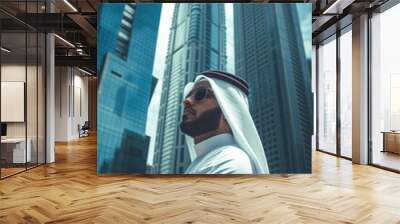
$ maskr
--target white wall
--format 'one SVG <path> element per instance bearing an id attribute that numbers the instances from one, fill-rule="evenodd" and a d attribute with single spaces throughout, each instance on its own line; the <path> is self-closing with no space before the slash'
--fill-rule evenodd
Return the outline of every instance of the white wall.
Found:
<path id="1" fill-rule="evenodd" d="M 78 128 L 78 124 L 83 125 L 85 121 L 88 121 L 88 77 L 86 76 L 82 76 L 80 72 L 79 72 L 77 76 L 77 70 L 75 70 L 74 81 L 73 85 L 74 87 L 74 97 L 73 95 L 74 102 L 74 106 L 72 109 L 72 117 L 73 119 L 71 120 L 72 124 L 71 134 L 73 138 L 77 138 L 79 137 Z"/>
<path id="2" fill-rule="evenodd" d="M 25 134 L 30 141 L 31 154 L 33 162 L 36 162 L 36 158 L 39 158 L 39 163 L 44 163 L 44 151 L 45 141 L 44 136 L 45 132 L 44 127 L 45 123 L 44 112 L 44 91 L 44 76 L 41 66 L 37 67 L 35 66 L 15 63 L 13 64 L 3 64 L 1 67 L 2 82 L 12 81 L 25 82 L 26 84 L 26 107 L 21 108 L 24 114 L 26 111 L 27 120 L 22 122 L 7 122 L 7 137 L 12 138 L 24 138 Z M 10 110 L 10 108 L 1 108 L 1 110 Z M 38 157 L 36 153 L 40 153 Z M 2 95 L 2 98 L 7 96 Z"/>
<path id="3" fill-rule="evenodd" d="M 34 86 L 34 88 L 27 88 L 27 103 L 28 137 L 30 137 L 29 134 L 35 132 L 36 136 L 36 122 L 37 118 L 36 111 L 37 104 L 36 93 L 36 80 L 33 80 L 32 75 L 36 76 L 36 67 L 32 66 L 28 66 L 16 64 L 6 64 L 1 66 L 1 81 L 4 82 L 11 81 L 26 82 L 25 78 L 27 70 L 28 78 L 28 83 L 30 87 Z M 26 122 L 7 122 L 7 137 L 25 137 L 25 130 Z M 7 108 L 1 108 L 1 110 L 7 110 Z"/>
<path id="4" fill-rule="evenodd" d="M 79 138 L 78 128 L 78 124 L 83 125 L 88 119 L 88 77 L 75 68 L 69 67 L 56 67 L 56 80 L 55 87 L 56 85 L 55 98 L 55 141 L 67 141 Z"/>
<path id="5" fill-rule="evenodd" d="M 55 70 L 55 141 L 64 141 L 68 140 L 68 121 L 69 113 L 68 109 L 69 107 L 68 102 L 69 98 L 68 94 L 69 90 L 68 90 L 70 82 L 69 71 L 68 67 L 56 67 Z"/>
<path id="6" fill-rule="evenodd" d="M 2 65 L 1 68 L 1 81 L 16 81 L 25 82 L 26 68 L 24 63 L 24 65 L 14 64 L 11 64 L 7 65 Z M 25 137 L 25 122 L 7 122 L 7 137 Z M 33 68 L 28 66 L 28 72 Z M 1 110 L 7 110 L 7 108 L 1 108 Z M 27 94 L 30 95 L 32 94 Z"/>

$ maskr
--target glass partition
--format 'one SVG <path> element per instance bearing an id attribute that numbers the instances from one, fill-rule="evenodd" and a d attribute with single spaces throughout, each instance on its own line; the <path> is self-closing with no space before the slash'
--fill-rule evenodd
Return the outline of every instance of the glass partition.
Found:
<path id="1" fill-rule="evenodd" d="M 320 44 L 318 48 L 318 149 L 324 151 L 336 154 L 336 92 L 336 76 L 337 78 L 336 69 L 336 36 L 333 36 L 326 41 Z"/>
<path id="2" fill-rule="evenodd" d="M 38 147 L 37 141 L 38 113 L 37 109 L 38 101 L 37 103 L 38 93 L 37 83 L 38 75 L 38 51 L 37 47 L 38 43 L 38 36 L 36 32 L 27 32 L 27 50 L 28 54 L 27 69 L 27 80 L 26 84 L 27 88 L 26 108 L 27 112 L 27 151 L 30 151 L 29 155 L 30 157 L 28 161 L 27 166 L 29 168 L 37 165 L 37 159 L 38 155 L 37 151 Z"/>
<path id="3" fill-rule="evenodd" d="M 39 165 L 45 163 L 45 157 L 46 159 L 45 150 L 45 110 L 45 101 L 46 97 L 45 95 L 46 91 L 45 90 L 46 86 L 45 81 L 46 81 L 45 76 L 46 55 L 45 48 L 46 43 L 45 34 L 41 33 L 38 33 L 38 63 L 37 68 L 38 72 L 37 77 L 37 103 L 38 101 L 37 110 L 37 150 L 37 161 Z"/>
<path id="4" fill-rule="evenodd" d="M 340 38 L 340 151 L 341 155 L 348 158 L 352 158 L 352 36 L 351 25 L 342 31 Z"/>
<path id="5" fill-rule="evenodd" d="M 370 115 L 371 124 L 370 128 L 372 145 L 371 163 L 376 165 L 400 171 L 400 76 L 400 65 L 398 55 L 400 51 L 400 32 L 396 28 L 400 19 L 400 4 L 399 4 L 382 13 L 374 15 L 371 19 L 371 23 L 372 35 L 371 39 L 372 43 L 371 53 L 372 61 L 371 84 Z"/>
<path id="6" fill-rule="evenodd" d="M 1 37 L 2 54 L 1 61 L 1 120 L 2 128 L 1 151 L 1 162 L 2 160 L 1 172 L 2 178 L 26 170 L 26 161 L 30 162 L 30 151 L 26 151 L 26 135 L 27 131 L 26 120 L 26 82 L 27 68 L 26 63 L 27 59 L 26 36 L 26 32 L 14 32 L 6 33 L 2 32 Z"/>
<path id="7" fill-rule="evenodd" d="M 39 31 L 15 18 L 12 13 L 8 15 L 0 11 L 0 37 L 1 55 L 0 59 L 1 103 L 0 107 L 1 131 L 0 158 L 0 177 L 1 179 L 39 165 L 45 163 L 45 68 L 45 60 L 46 56 L 45 47 L 45 35 Z M 0 6 L 15 11 L 16 17 L 23 16 L 25 12 L 32 13 L 40 13 L 44 12 L 44 1 L 36 1 L 32 2 L 22 1 L 10 1 L 6 2 L 1 2 Z"/>

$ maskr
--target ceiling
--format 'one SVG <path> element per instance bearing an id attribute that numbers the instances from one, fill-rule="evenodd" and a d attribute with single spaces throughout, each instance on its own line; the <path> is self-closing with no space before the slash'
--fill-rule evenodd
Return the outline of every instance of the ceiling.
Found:
<path id="1" fill-rule="evenodd" d="M 71 65 L 78 66 L 91 71 L 95 71 L 96 63 L 96 38 L 97 16 L 97 4 L 101 2 L 100 0 L 52 0 L 48 1 L 47 8 L 44 0 L 18 0 L 0 0 L 0 19 L 2 34 L 2 45 L 12 50 L 7 56 L 8 60 L 18 61 L 23 59 L 28 52 L 29 59 L 37 50 L 36 46 L 28 43 L 27 52 L 25 50 L 25 31 L 27 30 L 28 42 L 31 38 L 30 32 L 36 33 L 47 32 L 53 32 L 57 35 L 55 39 L 55 43 L 56 65 Z"/>
<path id="2" fill-rule="evenodd" d="M 72 65 L 81 66 L 94 71 L 96 70 L 96 46 L 97 8 L 97 4 L 107 2 L 130 2 L 132 1 L 102 0 L 50 0 L 46 8 L 45 0 L 0 0 L 0 24 L 3 33 L 10 33 L 3 36 L 4 40 L 3 43 L 7 42 L 11 45 L 13 41 L 14 54 L 25 54 L 24 49 L 19 47 L 25 46 L 25 38 L 21 39 L 16 33 L 28 31 L 53 32 L 57 34 L 60 38 L 55 38 L 56 52 L 56 65 Z M 389 0 L 266 0 L 256 0 L 250 2 L 265 2 L 274 3 L 278 2 L 293 3 L 312 3 L 312 35 L 314 44 L 334 33 L 339 26 L 344 26 L 348 23 L 351 23 L 352 17 L 364 12 L 378 7 Z M 28 54 L 32 51 L 29 43 Z M 150 1 L 135 1 L 138 2 L 152 2 Z M 52 13 L 48 13 L 51 9 Z"/>
<path id="3" fill-rule="evenodd" d="M 1 51 L 2 57 L 2 62 L 10 64 L 26 64 L 24 63 L 32 64 L 41 63 L 42 58 L 44 54 L 44 35 L 36 33 L 27 33 L 27 35 L 19 33 L 2 33 L 1 38 L 1 42 L 3 47 L 11 51 L 9 52 Z"/>
<path id="4" fill-rule="evenodd" d="M 356 17 L 363 13 L 372 12 L 384 4 L 391 0 L 309 0 L 313 5 L 312 29 L 313 43 L 314 45 L 325 39 L 333 34 L 337 31 L 351 24 L 353 17 Z"/>

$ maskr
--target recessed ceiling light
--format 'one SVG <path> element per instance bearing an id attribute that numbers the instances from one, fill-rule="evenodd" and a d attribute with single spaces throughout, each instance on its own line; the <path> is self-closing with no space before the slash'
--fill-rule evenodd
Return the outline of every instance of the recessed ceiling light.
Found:
<path id="1" fill-rule="evenodd" d="M 75 45 L 74 45 L 65 39 L 60 36 L 56 34 L 53 35 L 68 45 L 73 48 L 75 48 Z"/>
<path id="2" fill-rule="evenodd" d="M 10 49 L 3 47 L 1 47 L 1 51 L 3 51 L 7 53 L 10 53 L 12 51 Z"/>
<path id="3" fill-rule="evenodd" d="M 64 1 L 74 12 L 78 12 L 78 11 L 68 0 L 64 0 Z"/>
<path id="4" fill-rule="evenodd" d="M 336 0 L 325 10 L 324 11 L 322 14 L 326 15 L 329 14 L 342 14 L 344 9 L 353 3 L 356 0 Z"/>
<path id="5" fill-rule="evenodd" d="M 78 69 L 79 70 L 84 73 L 90 76 L 92 76 L 92 73 L 89 72 L 85 70 L 80 68 L 79 66 Z"/>

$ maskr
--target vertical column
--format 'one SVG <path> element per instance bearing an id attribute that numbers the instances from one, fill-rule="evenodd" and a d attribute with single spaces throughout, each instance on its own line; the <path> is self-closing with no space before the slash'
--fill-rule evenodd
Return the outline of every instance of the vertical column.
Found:
<path id="1" fill-rule="evenodd" d="M 312 145 L 312 150 L 314 150 L 317 148 L 316 145 L 316 125 L 317 127 L 316 118 L 316 94 L 317 82 L 316 84 L 317 67 L 316 63 L 317 63 L 316 59 L 317 53 L 316 54 L 317 49 L 316 45 L 312 45 L 312 78 L 311 80 L 312 84 L 311 84 L 313 96 L 313 126 Z"/>
<path id="2" fill-rule="evenodd" d="M 336 34 L 336 154 L 337 156 L 341 156 L 341 87 L 341 70 L 340 53 L 341 55 L 340 48 L 340 41 L 341 31 L 337 29 Z"/>
<path id="3" fill-rule="evenodd" d="M 353 28 L 352 41 L 352 91 L 352 149 L 352 162 L 359 164 L 368 164 L 368 15 L 364 14 L 359 17 L 354 19 L 353 18 L 352 30 Z"/>
<path id="4" fill-rule="evenodd" d="M 51 32 L 46 35 L 46 97 L 46 163 L 50 163 L 55 162 L 55 150 L 54 146 L 55 124 L 55 47 L 54 36 Z M 54 7 L 51 3 L 51 1 L 46 1 L 46 12 L 54 12 Z"/>

